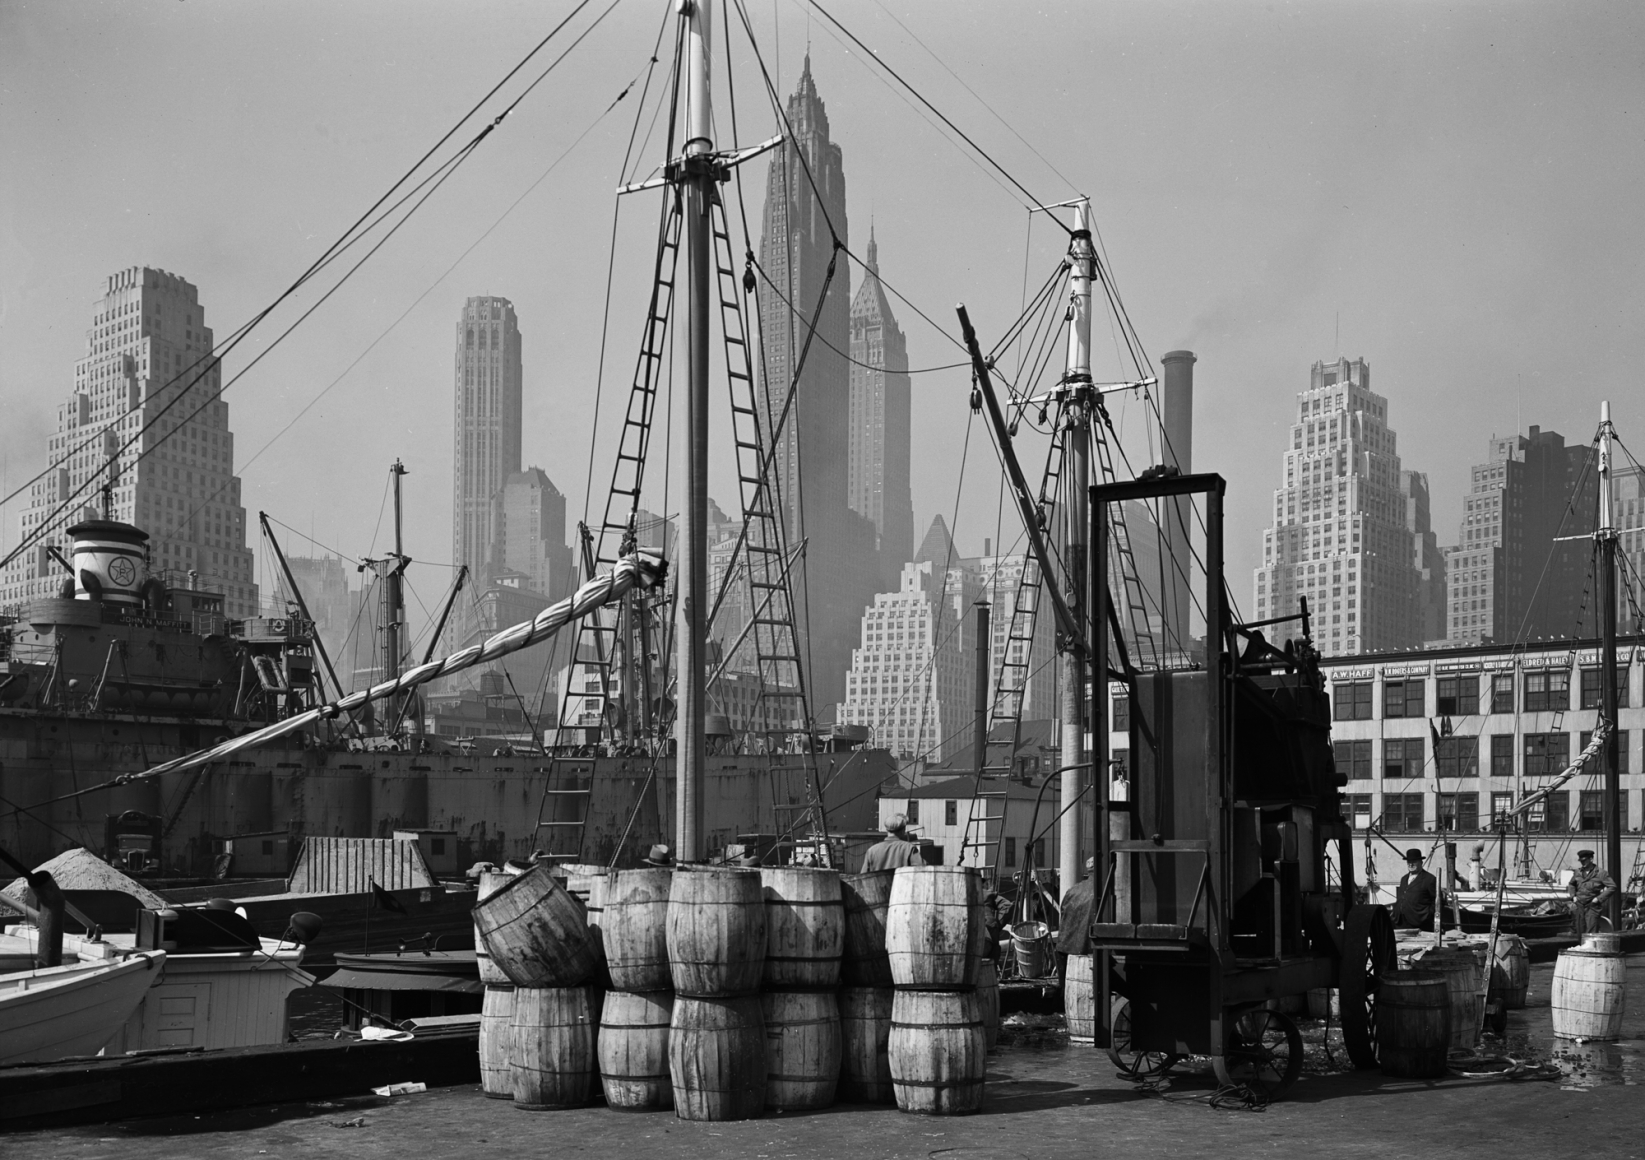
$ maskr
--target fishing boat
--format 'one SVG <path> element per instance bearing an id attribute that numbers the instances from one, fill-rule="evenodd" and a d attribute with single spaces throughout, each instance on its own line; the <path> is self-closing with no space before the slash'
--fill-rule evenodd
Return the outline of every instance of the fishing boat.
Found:
<path id="1" fill-rule="evenodd" d="M 0 975 L 0 1065 L 56 1060 L 71 1056 L 96 1054 L 117 1037 L 150 990 L 162 977 L 167 957 L 165 951 L 140 951 L 104 961 L 81 962 Z"/>

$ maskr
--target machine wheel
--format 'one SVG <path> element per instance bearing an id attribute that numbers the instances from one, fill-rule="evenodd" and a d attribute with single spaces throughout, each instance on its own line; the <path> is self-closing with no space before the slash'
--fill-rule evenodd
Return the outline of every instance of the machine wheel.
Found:
<path id="1" fill-rule="evenodd" d="M 1185 1057 L 1171 1053 L 1134 1051 L 1131 1046 L 1129 1002 L 1122 999 L 1115 1002 L 1112 1013 L 1110 1037 L 1107 1053 L 1123 1078 L 1132 1081 L 1156 1079 Z"/>
<path id="2" fill-rule="evenodd" d="M 1279 1012 L 1256 1008 L 1232 1017 L 1229 1023 L 1228 1040 L 1223 1056 L 1212 1058 L 1219 1081 L 1225 1085 L 1242 1084 L 1270 1100 L 1290 1087 L 1300 1074 L 1303 1061 L 1303 1045 L 1299 1030 L 1289 1017 Z"/>
<path id="3" fill-rule="evenodd" d="M 1375 1068 L 1378 1064 L 1376 1021 L 1376 1005 L 1381 972 L 1397 968 L 1397 958 L 1394 928 L 1387 909 L 1381 906 L 1358 905 L 1351 908 L 1345 923 L 1339 985 L 1342 1026 L 1349 1059 L 1358 1068 Z"/>

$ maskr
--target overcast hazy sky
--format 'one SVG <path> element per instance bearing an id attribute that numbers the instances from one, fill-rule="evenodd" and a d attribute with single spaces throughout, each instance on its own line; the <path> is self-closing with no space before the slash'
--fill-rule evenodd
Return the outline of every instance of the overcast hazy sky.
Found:
<path id="1" fill-rule="evenodd" d="M 1638 3 L 969 3 L 962 0 L 827 0 L 828 7 L 1045 201 L 1091 194 L 1113 269 L 1150 355 L 1185 346 L 1199 355 L 1195 465 L 1229 477 L 1231 582 L 1245 602 L 1294 400 L 1316 358 L 1368 358 L 1406 467 L 1430 473 L 1440 543 L 1454 542 L 1467 471 L 1493 434 L 1536 423 L 1585 441 L 1607 396 L 1636 451 L 1645 450 L 1645 398 L 1633 367 L 1640 351 L 1645 15 Z M 0 455 L 10 487 L 37 471 L 105 276 L 133 264 L 159 266 L 192 280 L 219 337 L 261 308 L 572 7 L 571 1 L 260 3 L 195 0 L 70 4 L 0 0 Z M 357 277 L 228 394 L 248 513 L 262 509 L 353 556 L 371 546 L 389 462 L 405 459 L 412 556 L 449 560 L 451 340 L 462 299 L 480 293 L 512 298 L 525 336 L 525 461 L 541 465 L 582 511 L 614 193 L 638 95 L 602 113 L 646 63 L 667 3 L 624 0 Z M 789 91 L 807 46 L 846 169 L 852 248 L 863 251 L 872 217 L 885 277 L 951 333 L 954 302 L 965 300 L 986 340 L 1014 317 L 1024 283 L 1048 274 L 1062 247 L 1042 219 L 1029 236 L 1022 198 L 983 170 L 798 0 L 750 0 L 763 51 Z M 917 376 L 913 452 L 917 524 L 952 510 L 967 417 L 965 373 Z M 607 419 L 625 396 L 640 324 L 657 194 L 624 198 L 606 374 Z M 976 432 L 958 534 L 968 552 L 994 533 L 998 472 Z M 752 143 L 775 131 L 741 36 L 731 44 L 742 140 Z M 955 361 L 951 340 L 899 306 L 915 367 Z M 1098 319 L 1099 376 L 1118 370 L 1107 326 Z M 432 605 L 446 577 L 433 570 L 415 584 Z M 756 230 L 764 161 L 747 176 Z M 722 467 L 713 492 L 729 508 L 735 495 Z M 4 511 L 3 543 L 16 540 L 16 502 Z M 608 447 L 595 458 L 596 491 L 609 475 Z M 721 69 L 720 137 L 730 141 Z"/>

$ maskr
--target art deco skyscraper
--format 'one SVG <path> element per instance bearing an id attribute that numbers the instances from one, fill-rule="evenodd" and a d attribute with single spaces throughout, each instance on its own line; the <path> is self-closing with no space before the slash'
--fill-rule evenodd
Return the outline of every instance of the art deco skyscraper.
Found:
<path id="1" fill-rule="evenodd" d="M 477 587 L 486 583 L 493 560 L 493 541 L 496 531 L 493 500 L 510 476 L 521 469 L 522 343 L 514 309 L 508 300 L 496 296 L 469 297 L 456 328 L 454 411 L 454 487 L 452 563 L 468 565 Z"/>
<path id="2" fill-rule="evenodd" d="M 74 389 L 58 409 L 58 425 L 46 448 L 54 468 L 34 484 L 20 522 L 23 536 L 50 520 L 50 530 L 5 570 L 0 602 L 9 604 L 55 594 L 63 575 L 46 551 L 48 545 L 69 552 L 67 528 L 79 519 L 104 516 L 102 486 L 109 482 L 109 515 L 149 532 L 150 571 L 178 588 L 188 585 L 191 572 L 201 588 L 224 593 L 226 615 L 243 618 L 258 613 L 258 596 L 241 503 L 241 480 L 233 474 L 234 451 L 226 401 L 220 398 L 221 373 L 195 285 L 158 269 L 134 266 L 109 277 L 87 333 L 87 355 L 76 362 Z M 111 459 L 117 460 L 112 473 L 99 470 Z M 71 496 L 75 506 L 53 516 Z"/>
<path id="3" fill-rule="evenodd" d="M 910 485 L 910 382 L 905 338 L 898 325 L 879 277 L 877 246 L 872 230 L 867 249 L 867 275 L 852 303 L 850 315 L 850 435 L 849 496 L 852 509 L 875 524 L 882 570 L 882 585 L 887 587 L 912 557 L 913 518 Z"/>
<path id="4" fill-rule="evenodd" d="M 789 543 L 807 542 L 802 574 L 795 578 L 796 608 L 810 665 L 812 705 L 825 707 L 841 700 L 862 609 L 881 587 L 876 526 L 852 509 L 850 492 L 851 382 L 846 353 L 850 348 L 850 283 L 848 262 L 841 257 L 829 282 L 834 236 L 848 242 L 842 152 L 830 139 L 827 115 L 812 78 L 808 61 L 786 110 L 793 137 L 777 150 L 770 165 L 760 250 L 761 265 L 773 285 L 759 284 L 762 341 L 760 396 L 780 415 L 814 316 L 817 334 L 805 356 L 793 412 L 775 450 L 774 472 Z"/>
<path id="5" fill-rule="evenodd" d="M 1315 362 L 1309 388 L 1298 395 L 1298 409 L 1284 457 L 1284 485 L 1274 492 L 1274 526 L 1264 533 L 1263 562 L 1254 575 L 1256 620 L 1297 613 L 1301 597 L 1307 596 L 1314 644 L 1328 656 L 1419 646 L 1422 630 L 1417 610 L 1417 582 L 1394 432 L 1387 425 L 1387 400 L 1370 391 L 1368 363 L 1344 358 L 1330 364 Z M 1299 623 L 1270 630 L 1274 638 L 1301 634 Z"/>

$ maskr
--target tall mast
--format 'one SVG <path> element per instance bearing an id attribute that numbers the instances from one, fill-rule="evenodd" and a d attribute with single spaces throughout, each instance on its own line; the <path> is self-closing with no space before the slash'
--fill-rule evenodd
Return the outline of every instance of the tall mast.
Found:
<path id="1" fill-rule="evenodd" d="M 1089 199 L 1081 198 L 1075 205 L 1070 247 L 1070 324 L 1064 387 L 1071 399 L 1066 412 L 1064 532 L 1065 601 L 1076 623 L 1085 623 L 1087 546 L 1089 518 L 1089 471 L 1092 380 L 1090 359 L 1091 299 L 1095 257 L 1091 239 Z M 1081 647 L 1082 640 L 1067 640 L 1061 658 L 1061 707 L 1059 877 L 1064 894 L 1083 878 L 1082 811 L 1078 804 L 1086 776 L 1105 776 L 1105 770 L 1085 770 L 1086 669 Z M 1100 655 L 1090 669 L 1094 698 L 1107 694 L 1105 672 Z M 1045 577 L 1047 583 L 1057 583 L 1056 577 Z"/>
<path id="2" fill-rule="evenodd" d="M 1620 888 L 1609 899 L 1608 909 L 1613 931 L 1621 929 L 1622 892 L 1626 890 L 1628 869 L 1622 865 L 1621 830 L 1624 820 L 1621 803 L 1617 734 L 1619 690 L 1617 685 L 1616 612 L 1615 574 L 1618 535 L 1613 521 L 1611 481 L 1612 427 L 1609 402 L 1602 401 L 1599 437 L 1599 477 L 1598 522 L 1596 537 L 1600 551 L 1598 594 L 1600 607 L 1602 645 L 1600 661 L 1602 713 L 1611 726 L 1602 750 L 1603 784 L 1603 818 L 1608 872 Z"/>
<path id="3" fill-rule="evenodd" d="M 688 317 L 686 421 L 684 425 L 685 501 L 677 617 L 677 674 L 676 857 L 684 862 L 702 857 L 703 779 L 706 756 L 704 734 L 706 680 L 705 621 L 708 586 L 707 553 L 707 499 L 710 239 L 709 216 L 715 181 L 710 109 L 710 64 L 711 0 L 679 0 L 679 10 L 686 21 L 684 157 L 677 180 L 683 188 L 683 231 L 686 236 Z"/>
<path id="4" fill-rule="evenodd" d="M 404 605 L 401 578 L 407 561 L 403 553 L 401 479 L 407 472 L 398 457 L 390 469 L 393 488 L 394 514 L 394 551 L 385 575 L 384 603 L 385 607 L 384 640 L 384 680 L 394 680 L 400 675 L 401 649 L 401 630 L 404 619 Z M 398 722 L 398 705 L 392 702 L 385 707 L 388 721 Z"/>

